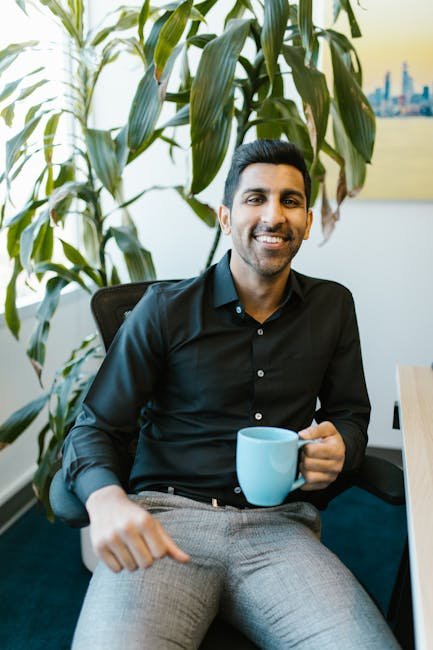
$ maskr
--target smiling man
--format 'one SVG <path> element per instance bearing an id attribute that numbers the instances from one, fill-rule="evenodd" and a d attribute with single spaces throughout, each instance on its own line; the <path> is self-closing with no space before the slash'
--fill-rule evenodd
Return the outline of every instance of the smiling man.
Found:
<path id="1" fill-rule="evenodd" d="M 327 489 L 342 472 L 356 468 L 365 453 L 370 408 L 364 380 L 355 312 L 350 292 L 337 283 L 308 277 L 291 269 L 292 260 L 310 231 L 313 215 L 309 208 L 311 183 L 301 152 L 292 143 L 264 140 L 242 146 L 235 151 L 218 217 L 223 232 L 232 238 L 233 247 L 220 262 L 196 278 L 175 283 L 157 283 L 148 290 L 119 332 L 84 402 L 83 409 L 65 443 L 63 467 L 67 483 L 88 509 L 93 547 L 101 560 L 91 581 L 74 638 L 73 650 L 196 649 L 218 611 L 263 649 L 390 649 L 398 647 L 379 611 L 347 569 L 320 542 L 320 514 L 315 506 L 326 502 Z M 290 494 L 281 506 L 260 508 L 247 502 L 238 484 L 235 467 L 236 434 L 240 428 L 259 424 L 295 429 L 304 439 L 316 439 L 316 445 L 304 445 L 299 466 L 307 484 Z M 118 477 L 118 454 L 132 439 L 138 441 L 127 494 Z"/>

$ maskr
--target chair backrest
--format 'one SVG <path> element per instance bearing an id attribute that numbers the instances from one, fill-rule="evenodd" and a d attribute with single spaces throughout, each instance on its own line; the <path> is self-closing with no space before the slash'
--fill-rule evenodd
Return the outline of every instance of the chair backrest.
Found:
<path id="1" fill-rule="evenodd" d="M 91 309 L 106 351 L 111 344 L 118 330 L 123 323 L 125 319 L 142 297 L 149 286 L 158 280 L 147 281 L 116 285 L 102 288 L 96 291 L 92 297 L 91 302 Z"/>

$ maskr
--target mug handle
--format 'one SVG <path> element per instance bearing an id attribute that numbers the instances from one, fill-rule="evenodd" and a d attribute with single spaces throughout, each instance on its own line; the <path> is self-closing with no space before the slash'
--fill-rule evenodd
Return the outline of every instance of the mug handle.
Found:
<path id="1" fill-rule="evenodd" d="M 295 480 L 290 491 L 293 491 L 298 489 L 306 483 L 306 479 L 302 476 L 299 477 L 299 478 Z M 299 449 L 306 444 L 316 444 L 321 441 L 321 438 L 317 438 L 319 439 L 307 440 L 299 439 L 297 445 L 298 443 L 298 449 Z"/>

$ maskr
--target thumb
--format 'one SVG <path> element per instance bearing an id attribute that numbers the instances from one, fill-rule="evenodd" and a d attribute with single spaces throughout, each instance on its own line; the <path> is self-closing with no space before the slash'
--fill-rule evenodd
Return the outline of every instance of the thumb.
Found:
<path id="1" fill-rule="evenodd" d="M 306 428 L 298 432 L 299 437 L 302 439 L 307 440 L 314 439 L 322 437 L 321 433 L 317 430 L 320 428 L 316 425 L 312 425 L 312 426 Z"/>

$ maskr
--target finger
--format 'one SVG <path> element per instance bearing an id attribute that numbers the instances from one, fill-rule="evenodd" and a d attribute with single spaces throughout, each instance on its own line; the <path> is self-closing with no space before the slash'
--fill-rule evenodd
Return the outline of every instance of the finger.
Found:
<path id="1" fill-rule="evenodd" d="M 108 548 L 104 548 L 104 549 L 96 553 L 99 558 L 110 568 L 113 572 L 118 573 L 122 571 L 123 567 L 112 552 Z"/>
<path id="2" fill-rule="evenodd" d="M 308 439 L 327 438 L 334 435 L 338 433 L 337 429 L 335 427 L 332 423 L 328 421 L 324 421 L 317 425 L 313 425 L 299 432 L 299 436 L 303 439 Z"/>
<path id="3" fill-rule="evenodd" d="M 114 555 L 122 567 L 130 571 L 135 571 L 138 567 L 133 557 L 130 552 L 128 547 L 125 543 L 121 536 L 116 534 L 112 536 L 107 546 L 109 551 Z"/>
<path id="4" fill-rule="evenodd" d="M 309 470 L 303 467 L 302 466 L 301 472 L 307 483 L 316 485 L 320 483 L 326 483 L 327 485 L 332 482 L 336 479 L 338 475 L 338 471 L 329 470 L 325 471 L 319 471 Z"/>
<path id="5" fill-rule="evenodd" d="M 145 541 L 137 531 L 133 531 L 128 534 L 128 538 L 124 540 L 127 545 L 130 554 L 135 562 L 137 568 L 149 568 L 153 563 L 153 557 Z"/>
<path id="6" fill-rule="evenodd" d="M 337 445 L 323 441 L 315 444 L 308 444 L 303 447 L 302 452 L 302 458 L 329 459 L 329 460 L 338 459 L 342 458 L 344 456 L 343 449 L 340 449 Z"/>
<path id="7" fill-rule="evenodd" d="M 330 483 L 331 482 L 324 482 L 322 483 L 312 484 L 308 483 L 304 484 L 300 489 L 304 491 L 311 491 L 324 489 L 328 487 Z"/>
<path id="8" fill-rule="evenodd" d="M 147 525 L 143 536 L 152 555 L 155 559 L 163 557 L 167 555 L 180 562 L 189 562 L 190 556 L 183 552 L 166 532 L 158 520 L 153 518 Z"/>
<path id="9" fill-rule="evenodd" d="M 331 460 L 327 459 L 322 459 L 310 458 L 304 457 L 300 465 L 300 469 L 307 471 L 311 471 L 320 472 L 326 473 L 327 471 L 334 472 L 338 472 L 340 467 L 341 461 L 334 459 Z"/>

